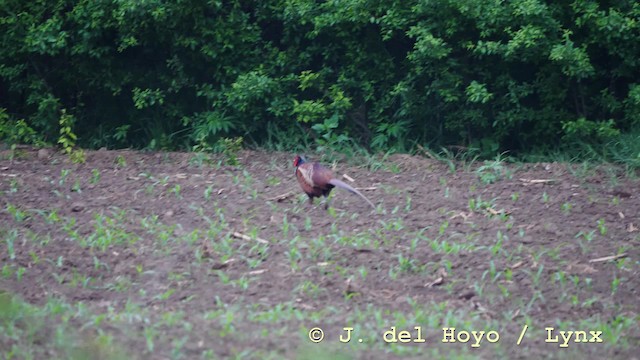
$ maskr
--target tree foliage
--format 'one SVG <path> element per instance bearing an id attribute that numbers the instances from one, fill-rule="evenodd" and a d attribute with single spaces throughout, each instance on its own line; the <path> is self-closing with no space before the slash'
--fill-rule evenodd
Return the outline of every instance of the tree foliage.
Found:
<path id="1" fill-rule="evenodd" d="M 240 137 L 259 145 L 274 137 L 284 142 L 311 137 L 318 146 L 333 147 L 354 143 L 376 150 L 407 150 L 416 145 L 458 145 L 477 148 L 490 155 L 500 150 L 528 151 L 581 141 L 603 142 L 640 126 L 640 5 L 634 1 L 597 1 L 483 0 L 392 0 L 270 0 L 257 2 L 242 0 L 117 0 L 46 0 L 33 2 L 3 0 L 0 9 L 0 106 L 10 118 L 36 131 L 44 140 L 56 143 L 61 116 L 73 115 L 79 146 L 177 148 L 208 147 L 222 139 Z"/>

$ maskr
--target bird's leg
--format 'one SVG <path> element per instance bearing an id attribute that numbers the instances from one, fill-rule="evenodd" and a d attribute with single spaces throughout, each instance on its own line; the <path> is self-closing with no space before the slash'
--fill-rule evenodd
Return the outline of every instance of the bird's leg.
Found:
<path id="1" fill-rule="evenodd" d="M 325 210 L 328 210 L 329 204 L 329 198 L 326 194 L 325 196 L 325 207 L 324 205 Z"/>
<path id="2" fill-rule="evenodd" d="M 313 205 L 313 203 L 314 197 L 310 195 L 308 195 L 309 199 L 309 203 L 312 207 Z"/>

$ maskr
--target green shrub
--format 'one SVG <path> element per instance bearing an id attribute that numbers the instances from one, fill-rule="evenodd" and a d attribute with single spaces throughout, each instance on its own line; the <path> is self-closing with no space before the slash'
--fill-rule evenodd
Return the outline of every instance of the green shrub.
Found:
<path id="1" fill-rule="evenodd" d="M 319 151 L 356 146 L 375 151 L 409 151 L 418 145 L 436 147 L 452 145 L 476 149 L 485 159 L 507 150 L 512 154 L 529 153 L 536 149 L 559 149 L 568 142 L 598 146 L 615 140 L 640 125 L 640 59 L 637 55 L 640 42 L 640 6 L 634 1 L 601 2 L 483 1 L 388 1 L 354 0 L 317 2 L 306 0 L 229 1 L 221 2 L 196 0 L 185 3 L 123 0 L 117 2 L 48 0 L 37 2 L 10 1 L 4 2 L 0 15 L 0 94 L 9 117 L 23 119 L 22 128 L 31 128 L 43 140 L 57 139 L 60 110 L 65 109 L 76 119 L 74 129 L 79 147 L 145 147 L 167 149 L 215 146 L 220 139 L 243 137 L 248 144 L 274 147 L 274 139 L 283 139 L 278 147 L 314 146 Z"/>

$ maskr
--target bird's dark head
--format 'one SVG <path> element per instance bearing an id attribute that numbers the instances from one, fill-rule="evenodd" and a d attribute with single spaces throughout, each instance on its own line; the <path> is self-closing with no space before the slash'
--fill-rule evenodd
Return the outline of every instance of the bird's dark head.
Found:
<path id="1" fill-rule="evenodd" d="M 299 155 L 296 155 L 294 159 L 293 164 L 296 168 L 297 167 L 301 165 L 306 162 L 305 158 Z"/>

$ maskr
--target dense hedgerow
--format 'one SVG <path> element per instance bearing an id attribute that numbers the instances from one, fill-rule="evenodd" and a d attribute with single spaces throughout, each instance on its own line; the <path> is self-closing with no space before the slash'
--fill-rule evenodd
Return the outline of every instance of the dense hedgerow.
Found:
<path id="1" fill-rule="evenodd" d="M 0 8 L 0 109 L 0 136 L 17 139 L 12 125 L 22 120 L 20 127 L 31 129 L 45 142 L 56 143 L 61 116 L 72 116 L 78 144 L 87 147 L 214 148 L 219 139 L 242 137 L 245 142 L 263 146 L 268 142 L 286 148 L 310 144 L 335 147 L 358 145 L 372 150 L 410 150 L 417 145 L 432 146 L 454 145 L 479 149 L 484 155 L 506 150 L 525 153 L 575 144 L 606 145 L 639 132 L 640 111 L 640 5 L 635 1 L 483 1 L 270 0 L 266 1 L 57 0 L 31 1 L 5 0 Z"/>

